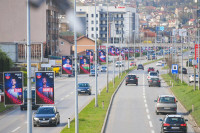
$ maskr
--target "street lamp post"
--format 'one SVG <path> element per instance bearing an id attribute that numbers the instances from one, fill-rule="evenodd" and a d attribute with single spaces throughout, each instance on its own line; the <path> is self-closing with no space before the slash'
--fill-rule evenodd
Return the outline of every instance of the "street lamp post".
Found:
<path id="1" fill-rule="evenodd" d="M 109 84 L 108 77 L 108 70 L 109 72 L 108 63 L 108 42 L 109 44 L 108 39 L 108 31 L 109 33 L 108 28 L 109 28 L 108 25 L 109 21 L 108 20 L 109 16 L 108 18 L 109 15 L 108 10 L 108 0 L 107 1 L 107 38 L 106 51 L 106 63 L 107 69 L 106 74 L 107 80 L 106 78 L 107 82 L 106 87 L 106 92 L 108 93 L 109 86 L 107 85 Z"/>

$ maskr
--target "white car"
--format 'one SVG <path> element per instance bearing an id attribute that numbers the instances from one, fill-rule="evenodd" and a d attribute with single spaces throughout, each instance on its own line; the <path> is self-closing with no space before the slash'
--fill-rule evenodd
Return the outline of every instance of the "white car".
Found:
<path id="1" fill-rule="evenodd" d="M 152 78 L 159 78 L 159 74 L 158 73 L 154 71 L 150 71 L 147 76 L 147 80 L 148 80 Z"/>
<path id="2" fill-rule="evenodd" d="M 190 52 L 189 57 L 193 57 L 193 54 L 191 53 Z"/>
<path id="3" fill-rule="evenodd" d="M 194 82 L 194 74 L 190 76 L 189 77 L 189 83 Z M 198 75 L 196 75 L 196 82 L 198 82 Z"/>
<path id="4" fill-rule="evenodd" d="M 122 61 L 117 61 L 115 65 L 117 67 L 123 67 L 124 65 Z"/>
<path id="5" fill-rule="evenodd" d="M 162 62 L 160 61 L 159 60 L 156 64 L 156 66 L 162 66 Z"/>

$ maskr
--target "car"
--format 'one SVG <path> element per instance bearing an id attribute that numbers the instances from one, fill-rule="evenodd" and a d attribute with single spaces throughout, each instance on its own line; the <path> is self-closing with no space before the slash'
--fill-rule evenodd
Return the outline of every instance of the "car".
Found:
<path id="1" fill-rule="evenodd" d="M 154 67 L 149 67 L 148 70 L 148 72 L 153 71 L 155 71 Z"/>
<path id="2" fill-rule="evenodd" d="M 24 102 L 21 106 L 20 104 L 20 108 L 22 111 L 27 109 L 27 89 L 25 89 L 23 93 L 24 97 Z M 40 106 L 35 104 L 35 89 L 30 90 L 32 91 L 32 108 L 33 110 L 37 110 Z"/>
<path id="3" fill-rule="evenodd" d="M 142 64 L 138 64 L 137 70 L 141 69 L 144 70 L 144 66 Z"/>
<path id="4" fill-rule="evenodd" d="M 176 114 L 177 112 L 177 102 L 178 102 L 174 96 L 172 95 L 160 95 L 156 98 L 158 99 L 153 101 L 156 102 L 156 107 L 155 111 L 157 115 L 161 113 L 172 113 Z"/>
<path id="5" fill-rule="evenodd" d="M 101 72 L 106 72 L 107 71 L 107 67 L 106 66 L 102 66 L 101 68 Z"/>
<path id="6" fill-rule="evenodd" d="M 183 67 L 182 69 L 182 73 L 185 74 L 187 74 L 187 69 Z M 179 73 L 181 73 L 181 66 L 179 69 Z"/>
<path id="7" fill-rule="evenodd" d="M 191 53 L 190 52 L 189 57 L 193 57 L 193 54 Z"/>
<path id="8" fill-rule="evenodd" d="M 129 60 L 134 60 L 134 57 L 129 57 Z"/>
<path id="9" fill-rule="evenodd" d="M 154 86 L 162 87 L 161 86 L 161 82 L 159 81 L 162 81 L 158 78 L 150 78 L 152 79 L 148 80 L 149 87 Z"/>
<path id="10" fill-rule="evenodd" d="M 194 82 L 194 74 L 190 76 L 189 77 L 189 83 Z M 196 82 L 198 82 L 199 78 L 197 74 L 196 77 Z"/>
<path id="11" fill-rule="evenodd" d="M 91 88 L 89 84 L 90 83 L 78 83 L 78 87 L 77 91 L 78 89 L 78 94 L 84 93 L 85 94 L 91 95 Z"/>
<path id="12" fill-rule="evenodd" d="M 156 66 L 162 66 L 162 62 L 160 61 L 159 60 L 156 64 Z"/>
<path id="13" fill-rule="evenodd" d="M 96 70 L 92 69 L 91 68 L 89 76 L 95 76 L 95 71 Z M 97 75 L 98 77 L 98 73 L 97 71 Z"/>
<path id="14" fill-rule="evenodd" d="M 132 61 L 131 60 L 130 66 L 136 66 L 136 62 Z"/>
<path id="15" fill-rule="evenodd" d="M 138 77 L 136 75 L 130 74 L 126 76 L 125 86 L 126 85 L 130 84 L 134 84 L 138 85 Z"/>
<path id="16" fill-rule="evenodd" d="M 167 115 L 163 118 L 165 119 L 160 119 L 161 122 L 162 120 L 161 127 L 161 133 L 166 133 L 170 132 L 179 133 L 179 132 L 183 133 L 187 133 L 187 123 L 185 123 L 189 120 L 185 119 L 184 118 L 182 115 Z"/>
<path id="17" fill-rule="evenodd" d="M 152 78 L 159 78 L 159 73 L 158 72 L 150 71 L 147 76 L 147 80 L 151 79 Z"/>
<path id="18" fill-rule="evenodd" d="M 56 125 L 60 124 L 60 115 L 56 107 L 54 106 L 41 106 L 36 110 L 38 111 L 34 112 L 33 119 L 33 125 L 34 127 L 44 125 L 49 125 L 58 126 Z"/>
<path id="19" fill-rule="evenodd" d="M 115 65 L 117 67 L 123 67 L 124 65 L 122 61 L 117 61 Z"/>

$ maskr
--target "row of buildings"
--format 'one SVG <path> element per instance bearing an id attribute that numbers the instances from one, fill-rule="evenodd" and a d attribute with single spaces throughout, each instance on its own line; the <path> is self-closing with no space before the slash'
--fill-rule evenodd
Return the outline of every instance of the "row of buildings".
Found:
<path id="1" fill-rule="evenodd" d="M 47 0 L 39 8 L 35 8 L 31 7 L 30 13 L 31 33 L 31 57 L 33 62 L 42 62 L 50 56 L 56 56 L 69 55 L 73 53 L 73 40 L 66 39 L 66 36 L 60 36 L 59 33 L 64 26 L 69 25 L 68 20 L 65 16 L 60 10 L 57 6 L 54 0 Z M 26 58 L 27 24 L 27 13 L 26 0 L 0 0 L 0 14 L 1 18 L 0 25 L 0 48 L 8 54 L 14 62 L 26 62 Z M 113 43 L 130 42 L 133 36 L 137 37 L 139 33 L 139 17 L 135 8 L 122 6 L 112 6 L 98 5 L 96 11 L 96 22 L 97 26 L 96 29 L 97 33 L 96 38 L 102 42 L 107 42 L 107 21 L 108 23 L 108 31 L 109 43 Z M 95 23 L 94 25 L 95 17 L 95 6 L 77 6 L 77 16 L 81 22 L 82 31 L 80 31 L 81 36 L 79 39 L 87 38 L 89 42 L 95 40 Z M 87 47 L 84 47 L 82 51 L 84 51 Z M 73 31 L 72 26 L 69 30 Z"/>

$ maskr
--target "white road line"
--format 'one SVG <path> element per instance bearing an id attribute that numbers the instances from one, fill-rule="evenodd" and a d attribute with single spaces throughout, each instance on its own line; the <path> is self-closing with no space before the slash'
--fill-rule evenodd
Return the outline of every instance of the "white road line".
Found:
<path id="1" fill-rule="evenodd" d="M 70 96 L 68 95 L 65 96 L 66 98 Z"/>
<path id="2" fill-rule="evenodd" d="M 147 115 L 147 117 L 150 121 L 150 115 Z"/>
<path id="3" fill-rule="evenodd" d="M 145 104 L 145 107 L 148 108 L 148 106 L 149 105 Z"/>
<path id="4" fill-rule="evenodd" d="M 143 98 L 146 99 L 145 95 L 144 94 Z"/>
<path id="5" fill-rule="evenodd" d="M 153 127 L 151 120 L 150 122 L 149 120 L 149 123 L 150 127 Z"/>
<path id="6" fill-rule="evenodd" d="M 150 110 L 146 109 L 147 114 L 150 112 L 148 111 Z"/>
<path id="7" fill-rule="evenodd" d="M 70 93 L 73 94 L 73 92 Z"/>
<path id="8" fill-rule="evenodd" d="M 56 105 L 58 102 L 55 102 Z"/>
<path id="9" fill-rule="evenodd" d="M 11 131 L 11 132 L 15 132 L 22 127 L 17 127 L 17 128 Z"/>
<path id="10" fill-rule="evenodd" d="M 144 99 L 145 104 L 146 103 L 146 99 Z"/>
<path id="11" fill-rule="evenodd" d="M 153 130 L 151 130 L 151 133 L 155 133 L 155 131 Z"/>
<path id="12" fill-rule="evenodd" d="M 64 99 L 65 98 L 61 98 L 60 101 L 63 101 Z"/>

